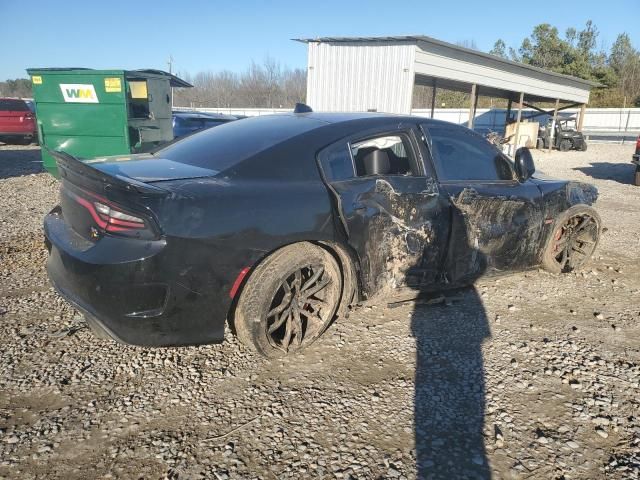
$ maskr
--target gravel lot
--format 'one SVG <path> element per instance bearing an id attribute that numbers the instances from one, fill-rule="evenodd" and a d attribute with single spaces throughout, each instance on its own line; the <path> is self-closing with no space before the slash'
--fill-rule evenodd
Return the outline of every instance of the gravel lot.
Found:
<path id="1" fill-rule="evenodd" d="M 596 183 L 601 194 L 597 207 L 607 228 L 594 261 L 579 273 L 559 276 L 533 271 L 479 282 L 474 288 L 447 294 L 445 303 L 409 302 L 392 309 L 385 304 L 363 306 L 333 326 L 305 355 L 268 362 L 250 353 L 231 336 L 223 345 L 175 349 L 147 349 L 127 347 L 93 337 L 76 311 L 59 298 L 46 282 L 41 226 L 42 217 L 57 201 L 57 181 L 41 171 L 37 147 L 0 147 L 0 478 L 168 478 L 172 479 L 283 478 L 550 478 L 640 478 L 640 187 L 632 187 L 631 145 L 591 145 L 588 152 L 535 152 L 538 168 L 548 174 Z"/>

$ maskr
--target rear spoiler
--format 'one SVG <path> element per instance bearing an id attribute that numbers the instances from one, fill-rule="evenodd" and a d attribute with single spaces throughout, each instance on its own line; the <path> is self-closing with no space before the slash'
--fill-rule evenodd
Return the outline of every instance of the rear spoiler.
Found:
<path id="1" fill-rule="evenodd" d="M 66 152 L 53 150 L 44 146 L 43 147 L 50 155 L 54 157 L 61 177 L 69 179 L 73 183 L 79 183 L 73 181 L 71 177 L 81 177 L 83 180 L 95 182 L 104 186 L 105 190 L 115 189 L 129 192 L 133 192 L 149 196 L 164 196 L 168 194 L 168 191 L 159 187 L 142 182 L 132 178 L 119 175 L 111 175 L 107 174 L 74 156 Z"/>

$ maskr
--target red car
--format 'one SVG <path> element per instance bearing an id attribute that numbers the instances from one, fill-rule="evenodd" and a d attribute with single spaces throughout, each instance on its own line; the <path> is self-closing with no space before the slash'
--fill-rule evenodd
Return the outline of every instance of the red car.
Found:
<path id="1" fill-rule="evenodd" d="M 34 112 L 27 101 L 20 99 L 4 98 L 0 98 L 0 142 L 11 144 L 21 144 L 26 145 L 32 143 L 37 139 L 36 120 Z"/>

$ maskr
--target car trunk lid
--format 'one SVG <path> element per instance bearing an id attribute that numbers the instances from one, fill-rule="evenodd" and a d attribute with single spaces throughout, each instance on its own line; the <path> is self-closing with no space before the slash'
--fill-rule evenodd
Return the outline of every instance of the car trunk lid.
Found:
<path id="1" fill-rule="evenodd" d="M 68 153 L 50 150 L 49 152 L 56 160 L 62 184 L 60 198 L 62 214 L 66 223 L 79 235 L 88 240 L 97 241 L 105 234 L 150 240 L 159 237 L 161 233 L 154 210 L 160 201 L 172 194 L 167 190 L 144 181 L 150 179 L 139 171 L 136 176 L 133 170 L 112 167 L 103 159 L 93 162 L 84 162 Z M 153 180 L 174 178 L 177 171 L 166 166 L 153 176 Z"/>

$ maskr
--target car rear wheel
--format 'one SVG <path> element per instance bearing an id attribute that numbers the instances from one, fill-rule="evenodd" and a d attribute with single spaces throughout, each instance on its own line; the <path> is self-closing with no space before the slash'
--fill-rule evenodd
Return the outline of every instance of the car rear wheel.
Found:
<path id="1" fill-rule="evenodd" d="M 599 216 L 593 208 L 581 204 L 570 208 L 561 214 L 555 223 L 554 229 L 548 241 L 543 254 L 542 264 L 545 269 L 553 273 L 567 273 L 578 269 L 590 259 L 598 243 L 601 230 L 601 221 Z"/>
<path id="2" fill-rule="evenodd" d="M 310 243 L 305 242 L 284 247 L 265 259 L 251 274 L 240 295 L 234 318 L 234 323 L 237 335 L 241 342 L 267 357 L 277 357 L 302 350 L 316 340 L 326 329 L 333 319 L 340 301 L 342 290 L 342 277 L 338 263 L 330 253 L 323 249 Z"/>
<path id="3" fill-rule="evenodd" d="M 587 151 L 588 147 L 586 140 L 583 140 L 580 147 L 580 151 Z"/>
<path id="4" fill-rule="evenodd" d="M 569 151 L 572 147 L 572 143 L 571 140 L 567 139 L 563 139 L 562 141 L 561 139 L 559 146 L 559 150 L 563 152 Z"/>

